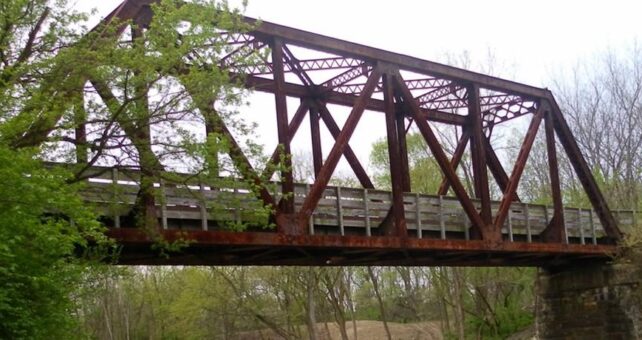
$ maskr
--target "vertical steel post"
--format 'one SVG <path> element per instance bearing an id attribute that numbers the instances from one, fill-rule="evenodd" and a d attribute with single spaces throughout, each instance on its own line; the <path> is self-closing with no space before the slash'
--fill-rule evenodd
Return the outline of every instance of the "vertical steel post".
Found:
<path id="1" fill-rule="evenodd" d="M 285 89 L 285 81 L 283 59 L 283 42 L 279 39 L 275 37 L 272 47 L 272 55 L 273 73 L 275 85 L 274 93 L 276 108 L 276 115 L 278 135 L 278 141 L 283 150 L 281 154 L 283 162 L 282 166 L 284 167 L 281 172 L 282 192 L 283 196 L 279 206 L 281 213 L 290 214 L 294 212 L 294 201 L 293 197 L 294 189 L 294 184 L 292 172 L 289 126 Z"/>
<path id="2" fill-rule="evenodd" d="M 454 170 L 448 158 L 427 121 L 423 117 L 421 108 L 404 82 L 401 74 L 397 71 L 394 78 L 398 90 L 405 103 L 407 103 L 409 111 L 419 130 L 448 181 L 452 187 L 467 216 L 472 222 L 473 227 L 478 229 L 477 232 L 481 234 L 482 230 L 480 228 L 484 223 Z"/>
<path id="3" fill-rule="evenodd" d="M 397 105 L 395 106 L 396 112 L 395 116 L 396 120 L 396 128 L 397 140 L 399 145 L 400 165 L 402 181 L 402 187 L 404 192 L 411 192 L 411 182 L 409 170 L 409 164 L 407 146 L 406 136 L 405 119 L 405 115 L 403 111 Z"/>
<path id="4" fill-rule="evenodd" d="M 392 191 L 392 209 L 395 229 L 394 232 L 397 236 L 407 236 L 406 227 L 405 212 L 403 198 L 404 188 L 403 169 L 401 151 L 397 125 L 397 118 L 396 107 L 394 101 L 394 91 L 391 79 L 392 76 L 388 74 L 383 74 L 383 88 L 388 149 L 389 160 Z"/>
<path id="5" fill-rule="evenodd" d="M 488 179 L 486 156 L 484 141 L 485 137 L 483 133 L 481 115 L 479 85 L 470 85 L 468 88 L 468 119 L 471 132 L 471 141 L 470 145 L 472 158 L 475 195 L 481 202 L 481 211 L 480 215 L 484 224 L 480 229 L 486 229 L 486 233 L 493 234 L 492 239 L 497 240 L 501 239 L 501 226 L 492 227 L 492 221 L 491 204 Z"/>
<path id="6" fill-rule="evenodd" d="M 312 147 L 313 163 L 315 179 L 317 177 L 321 168 L 323 161 L 321 139 L 319 119 L 320 119 L 319 110 L 316 103 L 311 103 L 309 109 L 309 113 L 311 136 L 311 145 Z"/>
<path id="7" fill-rule="evenodd" d="M 566 239 L 565 230 L 564 226 L 565 222 L 562 197 L 560 186 L 559 171 L 555 141 L 554 126 L 552 113 L 548 107 L 545 118 L 545 130 L 549 169 L 549 173 L 554 213 L 549 225 L 543 233 L 544 241 L 560 243 Z"/>

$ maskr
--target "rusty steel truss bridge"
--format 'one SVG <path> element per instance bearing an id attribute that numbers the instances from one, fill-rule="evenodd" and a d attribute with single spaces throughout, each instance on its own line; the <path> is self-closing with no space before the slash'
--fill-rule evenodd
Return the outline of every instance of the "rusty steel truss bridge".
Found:
<path id="1" fill-rule="evenodd" d="M 636 224 L 633 212 L 611 212 L 551 91 L 267 22 L 260 22 L 247 33 L 223 33 L 219 38 L 231 47 L 230 56 L 261 50 L 269 51 L 262 64 L 252 66 L 227 64 L 231 58 L 221 58 L 220 64 L 232 72 L 244 72 L 246 87 L 273 95 L 279 147 L 275 150 L 270 161 L 274 163 L 292 151 L 290 143 L 306 118 L 310 127 L 310 143 L 315 179 L 310 183 L 296 183 L 288 169 L 282 172 L 279 182 L 268 182 L 252 165 L 228 128 L 223 124 L 210 128 L 228 139 L 232 158 L 259 190 L 256 195 L 241 185 L 219 188 L 208 183 L 189 181 L 189 174 L 172 174 L 182 182 L 157 181 L 154 185 L 158 199 L 151 208 L 158 215 L 158 235 L 169 241 L 187 239 L 188 246 L 167 258 L 153 250 L 154 241 L 148 232 L 132 227 L 124 216 L 135 202 L 141 176 L 139 168 L 89 167 L 86 172 L 85 198 L 100 205 L 111 226 L 107 233 L 121 245 L 120 264 L 220 265 L 396 265 L 533 266 L 548 266 L 609 259 L 622 235 L 619 228 Z M 391 191 L 378 190 L 348 142 L 365 115 L 384 115 L 390 164 Z M 546 206 L 521 202 L 516 192 L 539 130 L 545 135 L 548 171 L 553 204 Z M 442 173 L 426 174 L 443 178 L 440 189 L 432 195 L 412 193 L 406 139 L 410 127 L 421 134 Z M 491 143 L 493 129 L 526 115 L 531 120 L 512 170 L 507 173 Z M 564 152 L 590 201 L 592 210 L 563 207 L 557 152 Z M 149 0 L 124 1 L 103 23 L 118 19 L 143 23 L 153 15 Z M 328 185 L 342 156 L 355 173 L 361 188 L 340 187 Z M 434 130 L 437 123 L 456 127 L 460 137 L 453 153 L 446 152 Z M 472 164 L 473 191 L 466 189 L 457 169 L 467 152 Z M 257 201 L 274 209 L 264 222 L 252 221 L 250 203 Z M 351 110 L 342 127 L 331 110 L 336 104 Z M 323 124 L 335 141 L 330 150 L 322 150 L 321 131 Z M 491 175 L 503 195 L 492 201 L 489 185 Z M 226 225 L 245 222 L 250 226 L 244 231 L 227 230 Z M 214 201 L 225 204 L 230 199 L 229 207 L 213 211 L 208 204 Z M 301 104 L 294 110 L 286 98 L 298 98 Z M 264 230 L 260 224 L 273 223 L 274 229 Z"/>

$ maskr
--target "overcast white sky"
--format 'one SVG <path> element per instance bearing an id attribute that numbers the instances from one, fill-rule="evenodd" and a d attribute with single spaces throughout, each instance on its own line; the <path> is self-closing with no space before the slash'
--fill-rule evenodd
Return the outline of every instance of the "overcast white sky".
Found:
<path id="1" fill-rule="evenodd" d="M 425 59 L 441 61 L 445 53 L 457 54 L 468 51 L 476 62 L 484 63 L 490 49 L 501 65 L 509 65 L 500 75 L 527 84 L 544 87 L 551 83 L 552 72 L 568 70 L 580 59 L 588 59 L 609 48 L 616 50 L 624 49 L 642 36 L 640 17 L 642 13 L 642 1 L 611 0 L 607 1 L 562 1 L 558 0 L 526 1 L 491 0 L 421 1 L 399 0 L 394 1 L 336 0 L 249 0 L 246 15 L 272 22 Z M 365 166 L 368 162 L 368 145 L 376 138 L 371 129 L 357 129 L 351 142 Z M 77 0 L 76 7 L 86 10 L 96 6 L 99 17 L 103 17 L 119 4 L 121 0 L 104 0 L 98 1 Z M 308 132 L 302 129 L 301 143 L 309 144 L 305 138 Z M 329 151 L 330 145 L 325 143 L 324 154 Z M 241 4 L 239 0 L 231 0 L 230 4 Z M 266 137 L 270 129 L 259 132 Z M 297 107 L 290 107 L 290 116 Z M 325 140 L 329 142 L 331 138 L 326 135 Z M 380 136 L 386 132 L 382 128 Z M 266 143 L 269 148 L 274 143 Z M 264 128 L 270 125 L 261 123 Z"/>
<path id="2" fill-rule="evenodd" d="M 567 67 L 580 58 L 588 58 L 598 51 L 631 43 L 642 34 L 642 2 L 618 0 L 600 1 L 565 1 L 553 0 L 529 1 L 489 0 L 422 1 L 410 0 L 382 1 L 374 0 L 249 0 L 246 15 L 253 17 L 338 38 L 430 60 L 440 59 L 445 52 L 456 53 L 467 50 L 474 56 L 485 57 L 489 49 L 504 63 L 515 66 L 515 70 L 509 75 L 519 81 L 534 85 L 545 86 L 551 70 L 560 67 Z M 119 4 L 121 0 L 105 0 L 97 1 L 77 0 L 77 7 L 87 9 L 94 7 L 98 8 L 98 17 L 104 16 Z M 241 4 L 240 0 L 231 0 L 230 4 Z"/>

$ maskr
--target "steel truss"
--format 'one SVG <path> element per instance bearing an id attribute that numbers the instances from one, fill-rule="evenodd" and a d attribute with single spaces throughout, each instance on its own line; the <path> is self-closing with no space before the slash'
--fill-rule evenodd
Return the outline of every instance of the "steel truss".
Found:
<path id="1" fill-rule="evenodd" d="M 223 33 L 217 39 L 229 45 L 229 54 L 220 60 L 220 66 L 228 68 L 232 74 L 243 73 L 246 87 L 274 95 L 279 147 L 274 152 L 270 162 L 277 162 L 282 152 L 289 154 L 291 141 L 305 118 L 309 117 L 314 168 L 316 177 L 301 207 L 297 210 L 291 197 L 294 186 L 292 172 L 282 173 L 281 200 L 267 190 L 258 173 L 251 166 L 225 125 L 216 128 L 232 142 L 232 150 L 260 189 L 260 199 L 275 206 L 276 233 L 247 233 L 203 232 L 194 234 L 196 251 L 203 260 L 185 261 L 181 263 L 254 264 L 400 264 L 541 265 L 565 256 L 576 259 L 582 257 L 601 258 L 622 235 L 552 93 L 548 90 L 287 27 L 263 21 L 251 31 L 244 33 Z M 327 187 L 341 157 L 345 156 L 363 188 L 374 188 L 373 182 L 348 144 L 365 111 L 381 112 L 385 117 L 390 163 L 393 203 L 386 223 L 380 225 L 381 235 L 369 238 L 310 235 L 308 227 L 310 217 Z M 409 124 L 413 124 L 423 137 L 445 178 L 437 194 L 444 195 L 450 190 L 455 194 L 471 223 L 469 241 L 419 240 L 410 237 L 406 228 L 403 193 L 410 191 L 410 179 L 405 140 Z M 504 239 L 501 232 L 512 202 L 519 199 L 516 192 L 537 133 L 543 123 L 546 136 L 554 214 L 539 243 L 515 244 Z M 572 164 L 607 235 L 598 246 L 565 245 L 564 220 L 556 150 L 556 138 Z M 490 142 L 489 130 L 523 116 L 531 116 L 531 121 L 513 169 L 509 173 L 503 168 Z M 125 2 L 104 21 L 108 22 L 116 17 L 124 21 L 149 19 L 150 0 L 131 0 Z M 461 132 L 461 139 L 453 155 L 448 156 L 434 132 L 433 122 L 458 126 Z M 110 230 L 116 239 L 137 254 L 148 239 L 137 230 Z M 474 182 L 473 198 L 467 191 L 456 171 L 462 156 L 468 148 L 471 156 Z M 233 56 L 268 48 L 271 52 L 260 65 L 235 65 L 228 62 Z M 488 172 L 489 168 L 503 194 L 498 212 L 491 211 Z M 325 159 L 322 154 L 319 128 L 324 123 L 335 140 Z M 328 104 L 350 107 L 351 111 L 343 127 L 337 124 Z M 207 247 L 233 248 L 239 251 L 229 256 L 205 255 Z M 300 98 L 301 104 L 292 116 L 286 104 L 286 97 Z M 262 253 L 271 246 L 278 248 L 276 259 Z M 154 263 L 153 259 L 144 261 L 132 254 L 130 263 Z M 329 253 L 340 250 L 341 258 L 334 261 Z M 482 201 L 479 210 L 473 202 L 474 197 Z M 246 17 L 248 24 L 255 25 L 255 20 Z M 306 57 L 297 58 L 302 49 Z M 390 254 L 403 254 L 396 259 Z"/>

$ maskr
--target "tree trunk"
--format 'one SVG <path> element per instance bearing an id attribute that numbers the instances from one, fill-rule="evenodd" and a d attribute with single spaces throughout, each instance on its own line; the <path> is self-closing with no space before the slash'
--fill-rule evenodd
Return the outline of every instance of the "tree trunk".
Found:
<path id="1" fill-rule="evenodd" d="M 306 297 L 307 301 L 306 308 L 307 312 L 306 319 L 309 337 L 310 340 L 317 340 L 318 338 L 316 326 L 315 304 L 314 297 L 314 290 L 318 283 L 316 279 L 316 276 L 312 267 L 308 268 L 307 287 L 307 295 Z"/>
<path id="2" fill-rule="evenodd" d="M 388 340 L 392 339 L 391 333 L 388 326 L 383 300 L 381 296 L 378 283 L 378 279 L 373 271 L 372 267 L 368 266 L 367 269 L 369 277 L 373 285 L 373 289 L 378 303 L 381 315 L 382 320 L 387 337 Z"/>
<path id="3" fill-rule="evenodd" d="M 465 337 L 465 324 L 464 303 L 462 281 L 462 275 L 459 268 L 452 268 L 454 285 L 453 283 L 455 303 L 455 318 L 458 338 L 463 340 Z"/>

